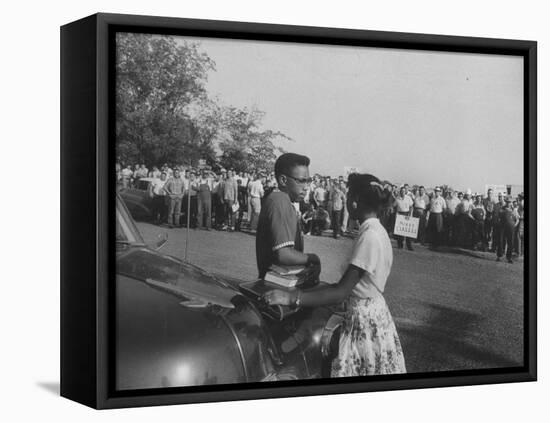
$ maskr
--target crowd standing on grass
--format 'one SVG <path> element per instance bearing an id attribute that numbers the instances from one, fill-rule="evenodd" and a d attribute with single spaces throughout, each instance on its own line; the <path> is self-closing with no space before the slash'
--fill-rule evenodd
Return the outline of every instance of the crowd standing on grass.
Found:
<path id="1" fill-rule="evenodd" d="M 505 256 L 507 261 L 511 263 L 513 258 L 524 254 L 524 218 L 525 212 L 524 195 L 520 194 L 515 197 L 501 193 L 496 194 L 490 189 L 484 194 L 439 187 L 429 190 L 422 186 L 404 184 L 399 186 L 384 181 L 383 188 L 389 195 L 390 201 L 381 208 L 379 218 L 388 233 L 392 236 L 397 214 L 411 216 L 420 219 L 417 239 L 395 236 L 398 248 L 412 250 L 414 242 L 434 248 L 452 247 L 495 252 L 498 262 Z M 153 166 L 150 170 L 145 164 L 125 165 L 116 163 L 117 186 L 121 189 L 138 187 L 140 179 L 148 178 L 147 188 L 152 199 L 155 223 L 173 227 L 186 226 L 188 219 L 188 203 L 190 227 L 208 230 L 242 231 L 256 232 L 262 205 L 269 194 L 278 188 L 274 172 L 261 170 L 242 172 L 222 168 L 216 171 L 185 166 Z M 319 236 L 330 234 L 335 238 L 356 233 L 359 227 L 358 222 L 351 219 L 346 202 L 348 191 L 347 179 L 343 176 L 333 177 L 316 174 L 308 182 L 307 194 L 303 200 L 294 205 L 301 218 L 302 230 L 305 235 Z"/>

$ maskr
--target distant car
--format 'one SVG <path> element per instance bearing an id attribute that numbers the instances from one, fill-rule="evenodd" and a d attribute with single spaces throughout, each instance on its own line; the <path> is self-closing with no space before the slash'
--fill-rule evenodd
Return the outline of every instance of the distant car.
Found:
<path id="1" fill-rule="evenodd" d="M 154 178 L 147 177 L 145 178 L 141 178 L 136 182 L 134 187 L 130 188 L 121 188 L 119 192 L 134 219 L 146 221 L 153 219 L 153 198 L 151 194 L 151 184 L 154 180 Z"/>
<path id="2" fill-rule="evenodd" d="M 116 338 L 116 390 L 136 389 L 317 378 L 327 376 L 337 339 L 339 316 L 328 308 L 295 310 L 287 307 L 274 307 L 266 305 L 255 296 L 253 282 L 236 286 L 199 268 L 171 256 L 165 255 L 146 245 L 121 197 L 117 194 L 116 207 L 116 297 L 115 302 Z"/>

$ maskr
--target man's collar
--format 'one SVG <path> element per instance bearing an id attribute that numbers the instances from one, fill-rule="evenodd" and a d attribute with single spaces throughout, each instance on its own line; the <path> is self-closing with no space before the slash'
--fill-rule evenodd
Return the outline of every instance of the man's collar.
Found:
<path id="1" fill-rule="evenodd" d="M 285 196 L 292 205 L 292 202 L 288 193 L 279 189 L 280 188 L 274 188 L 272 192 L 272 193 L 277 192 L 279 192 L 285 194 Z"/>

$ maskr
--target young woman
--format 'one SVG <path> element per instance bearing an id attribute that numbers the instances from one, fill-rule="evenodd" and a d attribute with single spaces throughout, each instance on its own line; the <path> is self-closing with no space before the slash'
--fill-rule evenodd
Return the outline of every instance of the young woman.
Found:
<path id="1" fill-rule="evenodd" d="M 400 373 L 405 373 L 406 369 L 401 344 L 392 318 L 382 294 L 391 269 L 393 257 L 389 236 L 377 218 L 377 213 L 390 199 L 391 194 L 387 191 L 376 177 L 367 174 L 361 175 L 353 174 L 349 176 L 347 201 L 350 217 L 359 221 L 360 225 L 359 233 L 352 252 L 347 269 L 338 284 L 293 291 L 273 290 L 266 293 L 263 299 L 270 304 L 291 305 L 309 307 L 345 302 L 346 310 L 345 319 L 339 342 L 339 353 L 332 365 L 331 377 L 337 377 Z"/>

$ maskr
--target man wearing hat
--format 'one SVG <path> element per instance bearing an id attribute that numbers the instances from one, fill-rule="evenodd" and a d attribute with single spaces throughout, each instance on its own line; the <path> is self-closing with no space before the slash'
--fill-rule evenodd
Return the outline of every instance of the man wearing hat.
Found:
<path id="1" fill-rule="evenodd" d="M 500 238 L 497 249 L 497 261 L 500 261 L 503 255 L 506 248 L 506 256 L 508 263 L 512 263 L 513 241 L 514 233 L 516 225 L 519 223 L 519 217 L 512 207 L 512 196 L 506 196 L 504 206 L 500 208 L 499 214 Z"/>
<path id="2" fill-rule="evenodd" d="M 446 207 L 446 203 L 441 194 L 442 191 L 440 187 L 436 187 L 434 193 L 434 197 L 431 199 L 428 214 L 428 228 L 429 240 L 434 248 L 436 248 L 441 244 L 443 232 L 443 213 Z"/>

